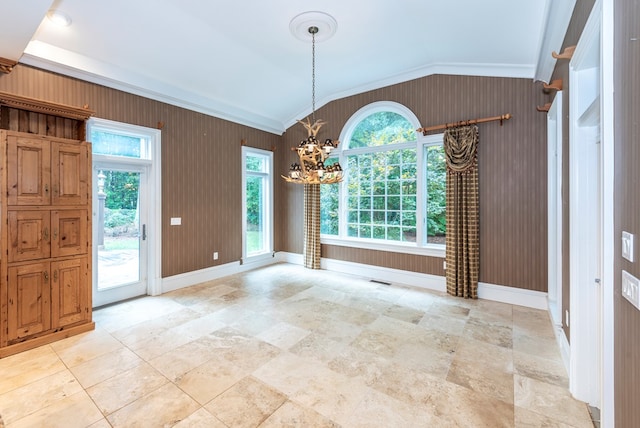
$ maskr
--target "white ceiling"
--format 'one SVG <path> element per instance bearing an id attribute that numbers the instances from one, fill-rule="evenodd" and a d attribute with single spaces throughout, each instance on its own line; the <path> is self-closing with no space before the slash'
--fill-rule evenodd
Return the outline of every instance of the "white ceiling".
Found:
<path id="1" fill-rule="evenodd" d="M 550 0 L 147 0 L 0 0 L 0 56 L 138 94 L 279 134 L 311 111 L 311 44 L 294 38 L 289 29 L 291 19 L 305 11 L 320 11 L 330 14 L 337 22 L 337 31 L 332 38 L 316 45 L 316 107 L 338 98 L 436 73 L 533 78 L 544 37 Z M 59 27 L 45 17 L 49 8 L 64 11 L 74 20 L 70 27 Z"/>

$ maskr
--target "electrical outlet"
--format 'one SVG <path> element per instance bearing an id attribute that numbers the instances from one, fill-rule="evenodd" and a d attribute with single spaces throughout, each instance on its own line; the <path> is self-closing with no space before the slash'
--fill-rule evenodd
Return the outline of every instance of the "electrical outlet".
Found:
<path id="1" fill-rule="evenodd" d="M 218 252 L 214 252 L 213 255 L 213 260 L 218 260 L 219 256 Z"/>
<path id="2" fill-rule="evenodd" d="M 443 261 L 443 269 L 446 270 L 446 261 Z"/>
<path id="3" fill-rule="evenodd" d="M 569 327 L 569 322 L 570 318 L 569 315 L 569 311 L 567 310 L 565 310 L 565 323 L 566 327 Z"/>
<path id="4" fill-rule="evenodd" d="M 623 297 L 633 304 L 636 308 L 640 309 L 640 299 L 639 295 L 640 291 L 640 281 L 635 277 L 626 271 L 624 269 L 622 272 L 622 293 Z"/>
<path id="5" fill-rule="evenodd" d="M 181 225 L 181 217 L 173 217 L 171 218 L 170 219 L 170 225 Z"/>

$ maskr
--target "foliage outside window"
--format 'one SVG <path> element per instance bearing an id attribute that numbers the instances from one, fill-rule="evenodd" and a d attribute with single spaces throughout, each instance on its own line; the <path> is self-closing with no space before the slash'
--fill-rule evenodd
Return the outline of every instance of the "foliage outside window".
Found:
<path id="1" fill-rule="evenodd" d="M 426 244 L 444 244 L 444 235 L 446 231 L 445 210 L 445 188 L 446 168 L 441 136 L 419 139 L 415 130 L 417 126 L 399 112 L 382 110 L 367 115 L 354 126 L 343 144 L 344 148 L 335 160 L 346 166 L 346 178 L 341 186 L 321 186 L 321 233 L 349 239 L 364 239 L 374 241 L 422 246 Z"/>
<path id="2" fill-rule="evenodd" d="M 272 204 L 273 195 L 272 182 L 272 153 L 253 148 L 243 147 L 243 218 L 244 222 L 243 229 L 243 257 L 252 257 L 271 253 L 273 245 Z"/>

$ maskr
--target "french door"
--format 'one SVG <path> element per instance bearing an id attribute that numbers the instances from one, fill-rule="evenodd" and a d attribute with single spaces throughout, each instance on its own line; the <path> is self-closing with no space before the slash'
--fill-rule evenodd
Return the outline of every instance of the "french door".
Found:
<path id="1" fill-rule="evenodd" d="M 93 172 L 93 232 L 94 252 L 93 305 L 95 307 L 147 294 L 148 251 L 147 244 L 148 206 L 148 193 L 147 189 L 148 177 L 147 167 L 138 161 L 118 160 L 100 161 L 100 155 L 94 155 Z"/>

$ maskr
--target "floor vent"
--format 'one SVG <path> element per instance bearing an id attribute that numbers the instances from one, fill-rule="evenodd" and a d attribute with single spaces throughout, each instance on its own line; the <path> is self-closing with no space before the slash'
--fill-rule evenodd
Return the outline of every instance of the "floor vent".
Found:
<path id="1" fill-rule="evenodd" d="M 391 283 L 379 280 L 377 280 L 371 279 L 370 282 L 380 284 L 387 285 L 391 285 Z"/>

